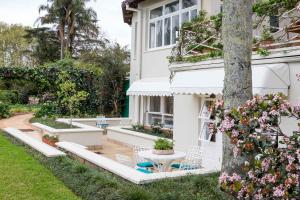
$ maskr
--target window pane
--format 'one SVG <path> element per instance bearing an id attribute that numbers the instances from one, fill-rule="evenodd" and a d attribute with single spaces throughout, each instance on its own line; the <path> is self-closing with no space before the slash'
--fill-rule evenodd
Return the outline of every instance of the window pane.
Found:
<path id="1" fill-rule="evenodd" d="M 164 45 L 170 45 L 171 41 L 171 18 L 166 18 L 164 21 Z"/>
<path id="2" fill-rule="evenodd" d="M 179 15 L 175 15 L 177 16 L 173 16 L 172 19 L 172 44 L 175 44 L 176 42 L 177 37 L 177 33 L 179 30 Z"/>
<path id="3" fill-rule="evenodd" d="M 193 10 L 191 12 L 191 20 L 197 17 L 197 9 Z"/>
<path id="4" fill-rule="evenodd" d="M 196 5 L 197 5 L 197 0 L 182 0 L 182 5 L 183 3 L 182 7 L 183 9 L 186 8 Z"/>
<path id="5" fill-rule="evenodd" d="M 155 46 L 155 23 L 150 23 L 150 27 L 149 40 L 149 46 L 150 48 L 154 48 Z"/>
<path id="6" fill-rule="evenodd" d="M 165 14 L 168 14 L 179 10 L 179 1 L 176 1 L 169 4 L 166 4 L 165 9 Z"/>
<path id="7" fill-rule="evenodd" d="M 159 7 L 150 11 L 150 19 L 152 19 L 162 16 L 163 11 L 163 7 Z"/>
<path id="8" fill-rule="evenodd" d="M 189 12 L 186 12 L 182 14 L 182 24 L 189 21 Z"/>
<path id="9" fill-rule="evenodd" d="M 173 97 L 165 97 L 165 110 L 166 108 L 165 113 L 168 114 L 173 114 Z"/>
<path id="10" fill-rule="evenodd" d="M 160 112 L 160 97 L 150 97 L 150 112 Z"/>
<path id="11" fill-rule="evenodd" d="M 157 21 L 156 28 L 156 47 L 161 47 L 162 45 L 162 20 L 158 20 L 160 21 Z"/>

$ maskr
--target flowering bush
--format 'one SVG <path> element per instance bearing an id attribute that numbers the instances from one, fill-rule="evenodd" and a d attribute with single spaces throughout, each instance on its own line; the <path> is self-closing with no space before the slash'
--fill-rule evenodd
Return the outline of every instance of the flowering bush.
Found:
<path id="1" fill-rule="evenodd" d="M 223 102 L 219 100 L 216 104 L 216 112 L 218 120 L 216 124 L 220 132 L 229 136 L 233 145 L 233 153 L 235 157 L 242 156 L 246 158 L 242 168 L 243 174 L 232 174 L 222 173 L 219 179 L 221 189 L 240 199 L 298 199 L 300 195 L 300 125 L 298 130 L 289 135 L 281 131 L 280 127 L 281 115 L 300 120 L 300 106 L 293 106 L 288 103 L 283 95 L 267 95 L 262 97 L 256 97 L 248 101 L 242 106 L 228 111 L 223 108 Z"/>

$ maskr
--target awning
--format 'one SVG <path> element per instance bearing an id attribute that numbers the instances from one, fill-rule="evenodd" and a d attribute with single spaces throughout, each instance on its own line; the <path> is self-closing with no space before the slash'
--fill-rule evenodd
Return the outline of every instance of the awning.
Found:
<path id="1" fill-rule="evenodd" d="M 197 70 L 189 71 L 176 72 L 175 76 L 171 84 L 171 92 L 177 94 L 222 94 L 223 90 L 224 80 L 224 68 L 213 68 L 211 69 L 201 69 Z M 279 64 L 258 65 L 252 66 L 252 74 L 253 94 L 259 94 L 259 95 L 281 93 L 288 95 L 288 88 L 290 85 L 290 77 L 289 66 L 283 62 Z M 238 82 L 235 84 L 239 84 Z"/>
<path id="2" fill-rule="evenodd" d="M 147 78 L 134 82 L 127 91 L 127 95 L 131 95 L 150 96 L 172 96 L 172 94 L 170 90 L 170 81 L 168 77 L 164 77 L 160 78 Z"/>

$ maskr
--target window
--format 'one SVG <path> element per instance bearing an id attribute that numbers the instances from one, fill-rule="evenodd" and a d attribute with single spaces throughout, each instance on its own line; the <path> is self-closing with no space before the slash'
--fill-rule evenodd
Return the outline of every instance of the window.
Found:
<path id="1" fill-rule="evenodd" d="M 204 102 L 202 103 L 201 110 L 199 114 L 199 120 L 200 128 L 199 139 L 202 140 L 206 140 L 215 142 L 215 138 L 213 134 L 212 135 L 211 127 L 214 123 L 215 116 L 212 115 L 212 113 L 214 106 L 214 99 L 204 99 Z"/>
<path id="2" fill-rule="evenodd" d="M 175 44 L 178 37 L 178 33 L 180 28 L 180 25 L 185 22 L 189 21 L 196 17 L 198 12 L 198 6 L 197 4 L 198 0 L 177 0 L 172 2 L 150 10 L 149 18 L 149 48 L 157 48 L 171 45 Z"/>
<path id="3" fill-rule="evenodd" d="M 173 126 L 173 97 L 149 97 L 148 104 L 147 120 L 147 125 L 157 124 L 157 123 L 161 124 L 165 127 L 168 128 L 172 128 Z"/>
<path id="4" fill-rule="evenodd" d="M 160 97 L 150 97 L 150 111 L 153 112 L 160 112 L 160 106 L 161 108 L 160 103 Z"/>

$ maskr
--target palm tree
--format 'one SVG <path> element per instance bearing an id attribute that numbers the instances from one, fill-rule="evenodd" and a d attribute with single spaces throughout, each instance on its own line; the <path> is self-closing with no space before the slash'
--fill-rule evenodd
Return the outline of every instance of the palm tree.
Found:
<path id="1" fill-rule="evenodd" d="M 78 43 L 80 43 L 82 39 L 97 38 L 99 31 L 97 25 L 97 15 L 95 11 L 91 8 L 86 8 L 85 4 L 91 0 L 47 0 L 47 5 L 41 5 L 39 8 L 39 12 L 45 11 L 47 13 L 38 19 L 42 25 L 47 24 L 54 24 L 58 34 L 61 46 L 61 59 L 63 59 L 65 52 L 69 52 L 72 56 L 76 47 Z M 74 43 L 77 42 L 77 44 Z"/>

